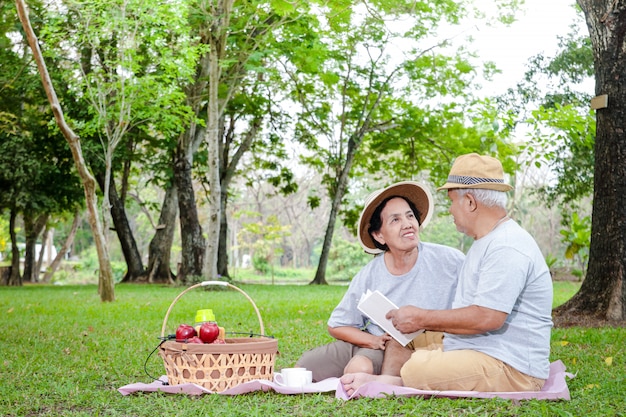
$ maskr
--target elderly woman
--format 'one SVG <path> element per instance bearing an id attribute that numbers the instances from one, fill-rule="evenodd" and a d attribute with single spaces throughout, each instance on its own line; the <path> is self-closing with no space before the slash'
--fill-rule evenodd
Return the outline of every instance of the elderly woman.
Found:
<path id="1" fill-rule="evenodd" d="M 464 260 L 463 253 L 450 247 L 420 241 L 419 234 L 431 218 L 434 205 L 430 192 L 417 182 L 404 181 L 372 193 L 366 200 L 358 225 L 358 238 L 365 251 L 376 255 L 352 280 L 347 292 L 332 313 L 328 321 L 328 331 L 337 341 L 305 352 L 295 366 L 307 368 L 313 372 L 313 380 L 318 381 L 331 377 L 341 377 L 344 373 L 363 372 L 371 374 L 399 374 L 400 367 L 410 355 L 412 346 L 405 350 L 378 326 L 371 322 L 356 309 L 361 297 L 367 290 L 378 290 L 397 305 L 414 305 L 429 309 L 450 308 L 454 296 L 458 272 Z M 383 363 L 384 351 L 393 345 L 394 358 Z M 426 331 L 412 342 L 430 344 Z"/>

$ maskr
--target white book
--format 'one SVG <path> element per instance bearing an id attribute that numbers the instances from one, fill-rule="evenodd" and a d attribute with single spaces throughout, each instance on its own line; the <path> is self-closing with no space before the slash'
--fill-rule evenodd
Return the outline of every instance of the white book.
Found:
<path id="1" fill-rule="evenodd" d="M 393 302 L 377 290 L 373 291 L 368 290 L 362 296 L 358 305 L 358 310 L 367 316 L 374 323 L 380 327 L 402 345 L 405 346 L 425 330 L 419 330 L 415 332 L 407 334 L 402 333 L 395 328 L 390 320 L 385 317 L 389 311 L 398 308 Z"/>

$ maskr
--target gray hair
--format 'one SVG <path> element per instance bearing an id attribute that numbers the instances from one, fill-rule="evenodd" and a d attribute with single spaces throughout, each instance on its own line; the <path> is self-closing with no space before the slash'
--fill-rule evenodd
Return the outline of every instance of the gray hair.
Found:
<path id="1" fill-rule="evenodd" d="M 486 206 L 491 207 L 498 207 L 506 209 L 507 201 L 507 196 L 506 192 L 493 190 L 489 189 L 482 189 L 462 188 L 458 188 L 454 190 L 456 190 L 459 197 L 463 197 L 467 194 L 473 195 L 476 200 Z"/>

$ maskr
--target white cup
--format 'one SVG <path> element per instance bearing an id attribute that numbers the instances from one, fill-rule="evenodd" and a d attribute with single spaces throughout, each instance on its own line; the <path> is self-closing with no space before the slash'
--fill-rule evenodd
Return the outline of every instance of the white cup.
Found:
<path id="1" fill-rule="evenodd" d="M 283 368 L 280 373 L 274 373 L 274 381 L 279 385 L 289 387 L 302 387 L 312 383 L 312 371 L 310 371 L 305 368 Z"/>

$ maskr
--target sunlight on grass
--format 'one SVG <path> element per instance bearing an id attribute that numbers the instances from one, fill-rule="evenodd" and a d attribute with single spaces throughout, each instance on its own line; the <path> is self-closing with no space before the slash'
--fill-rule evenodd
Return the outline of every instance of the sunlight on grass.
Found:
<path id="1" fill-rule="evenodd" d="M 553 308 L 554 308 L 564 303 L 570 299 L 579 289 L 581 285 L 581 282 L 567 281 L 554 281 L 553 286 L 554 291 L 553 300 Z"/>

